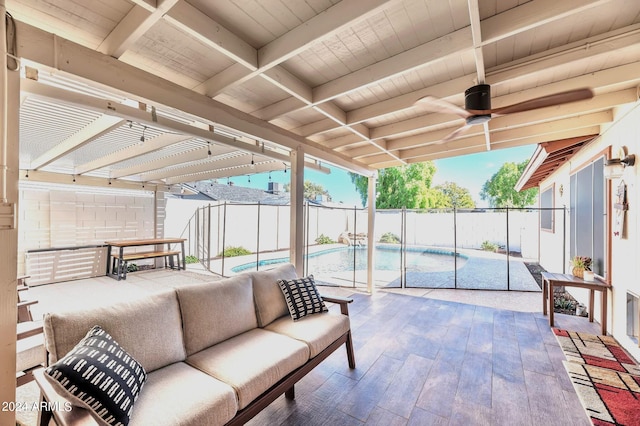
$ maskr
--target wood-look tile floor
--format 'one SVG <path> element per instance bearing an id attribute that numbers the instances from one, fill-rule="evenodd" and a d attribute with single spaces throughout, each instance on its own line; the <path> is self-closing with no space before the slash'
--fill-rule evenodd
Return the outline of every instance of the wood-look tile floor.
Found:
<path id="1" fill-rule="evenodd" d="M 549 326 L 548 317 L 541 315 L 541 293 L 536 294 L 538 312 L 524 312 L 409 295 L 380 291 L 374 296 L 354 293 L 350 310 L 357 365 L 355 370 L 348 369 L 345 350 L 340 349 L 296 385 L 296 398 L 293 402 L 281 397 L 251 421 L 250 425 L 551 425 L 590 425 L 562 363 L 565 358 Z M 585 318 L 557 315 L 556 327 L 598 334 L 598 326 Z"/>
<path id="2" fill-rule="evenodd" d="M 355 347 L 357 369 L 348 369 L 346 351 L 341 348 L 297 384 L 295 401 L 279 398 L 251 421 L 249 425 L 381 425 L 590 425 L 562 363 L 564 356 L 549 327 L 548 318 L 542 315 L 542 294 L 534 292 L 406 289 L 378 290 L 374 296 L 336 287 L 321 287 L 321 293 L 354 297 L 354 302 L 349 306 Z M 36 315 L 61 307 L 86 306 L 124 300 L 181 283 L 197 282 L 220 279 L 209 275 L 162 270 L 135 273 L 121 282 L 105 277 L 31 288 L 30 295 L 40 302 L 33 307 Z M 572 316 L 556 315 L 556 327 L 598 334 L 600 325 Z M 37 387 L 33 382 L 18 389 L 18 400 L 38 401 Z M 19 418 L 24 425 L 36 425 L 35 418 Z"/>

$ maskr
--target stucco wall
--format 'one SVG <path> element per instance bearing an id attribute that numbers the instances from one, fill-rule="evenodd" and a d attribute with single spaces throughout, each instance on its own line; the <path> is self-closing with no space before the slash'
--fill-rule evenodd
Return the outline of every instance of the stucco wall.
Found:
<path id="1" fill-rule="evenodd" d="M 627 185 L 627 198 L 629 206 L 626 219 L 626 234 L 623 238 L 614 236 L 610 228 L 607 232 L 607 237 L 611 260 L 606 278 L 612 283 L 609 304 L 608 330 L 636 359 L 640 358 L 640 348 L 627 335 L 627 292 L 640 296 L 640 282 L 639 278 L 640 268 L 640 236 L 638 232 L 638 217 L 640 197 L 638 185 L 640 164 L 636 163 L 635 167 L 627 167 L 622 177 L 606 181 L 611 198 L 608 215 L 613 216 L 617 213 L 614 207 L 616 190 L 622 179 Z M 555 184 L 555 197 L 556 207 L 569 203 L 569 177 L 594 159 L 598 154 L 610 147 L 615 158 L 620 146 L 626 146 L 629 153 L 640 155 L 640 107 L 637 103 L 615 111 L 615 122 L 606 128 L 596 140 L 583 148 L 568 162 L 549 178 L 542 182 L 540 186 L 541 192 Z M 562 271 L 563 266 L 568 269 L 569 252 L 565 253 L 563 265 L 561 228 L 556 228 L 556 232 L 541 231 L 541 263 L 548 271 Z M 569 289 L 572 295 L 585 304 L 588 300 L 588 292 L 575 289 Z M 600 322 L 600 310 L 595 309 L 595 317 Z M 596 307 L 600 302 L 598 292 L 596 294 Z M 558 195 L 561 184 L 563 188 L 563 196 Z M 608 217 L 610 224 L 613 217 Z M 556 217 L 556 221 L 563 219 Z"/>

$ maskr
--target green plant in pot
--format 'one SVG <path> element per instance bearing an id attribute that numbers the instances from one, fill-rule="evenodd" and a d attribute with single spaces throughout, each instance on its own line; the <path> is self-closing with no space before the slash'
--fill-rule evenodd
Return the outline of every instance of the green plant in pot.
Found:
<path id="1" fill-rule="evenodd" d="M 591 271 L 592 258 L 585 256 L 576 256 L 571 260 L 572 268 L 572 274 L 577 277 L 584 278 L 584 270 Z"/>

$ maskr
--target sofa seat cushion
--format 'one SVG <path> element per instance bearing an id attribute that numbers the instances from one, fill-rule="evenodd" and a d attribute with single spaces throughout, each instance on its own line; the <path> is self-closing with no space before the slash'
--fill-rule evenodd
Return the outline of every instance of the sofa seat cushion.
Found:
<path id="1" fill-rule="evenodd" d="M 305 363 L 309 358 L 309 349 L 305 343 L 277 333 L 261 329 L 254 329 L 227 340 L 188 357 L 187 363 L 220 380 L 232 386 L 236 392 L 239 409 L 243 409 L 252 401 L 291 372 Z"/>
<path id="2" fill-rule="evenodd" d="M 325 313 L 307 316 L 297 321 L 293 321 L 290 316 L 284 316 L 268 325 L 265 329 L 288 336 L 295 339 L 305 342 L 308 346 L 310 351 L 310 358 L 317 356 L 320 352 L 350 329 L 350 322 L 348 316 L 332 312 Z"/>
<path id="3" fill-rule="evenodd" d="M 220 281 L 196 284 L 177 287 L 176 291 L 180 305 L 184 332 L 185 345 L 188 356 L 237 335 L 257 327 L 257 323 L 251 278 L 247 275 L 238 275 L 238 276 Z"/>
<path id="4" fill-rule="evenodd" d="M 289 263 L 264 271 L 256 271 L 247 273 L 252 279 L 256 313 L 259 327 L 264 327 L 289 312 L 284 296 L 277 280 L 292 280 L 297 278 L 295 267 Z"/>
<path id="5" fill-rule="evenodd" d="M 237 409 L 237 404 L 234 390 L 228 385 L 184 363 L 175 363 L 154 371 L 148 375 L 147 381 L 135 405 L 131 418 L 130 426 L 209 425 L 223 425 L 235 416 Z"/>

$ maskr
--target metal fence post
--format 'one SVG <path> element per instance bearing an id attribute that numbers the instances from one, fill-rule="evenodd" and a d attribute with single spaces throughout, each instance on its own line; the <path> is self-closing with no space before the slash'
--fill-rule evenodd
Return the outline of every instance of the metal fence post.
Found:
<path id="1" fill-rule="evenodd" d="M 454 204 L 453 213 L 453 234 L 454 242 L 453 240 L 454 246 L 454 289 L 458 288 L 457 283 L 458 285 L 457 272 L 458 251 L 457 242 L 457 208 Z"/>
<path id="2" fill-rule="evenodd" d="M 506 207 L 506 248 L 507 270 L 507 291 L 511 290 L 510 289 L 510 255 L 509 232 L 509 207 Z"/>
<path id="3" fill-rule="evenodd" d="M 563 206 L 563 273 L 566 273 L 566 267 L 567 263 L 566 258 L 566 236 L 567 232 L 566 225 L 567 218 L 566 217 L 567 210 L 566 206 L 567 205 Z"/>
<path id="4" fill-rule="evenodd" d="M 226 234 L 226 221 L 227 207 L 227 203 L 225 200 L 223 207 L 223 228 L 222 249 L 221 270 L 221 275 L 224 276 L 225 268 L 225 256 Z"/>
<path id="5" fill-rule="evenodd" d="M 309 237 L 310 215 L 310 205 L 307 199 L 304 202 L 305 209 L 304 207 L 305 219 L 305 251 L 304 249 L 305 254 L 303 257 L 303 270 L 305 275 L 309 273 L 308 269 L 309 247 Z"/>
<path id="6" fill-rule="evenodd" d="M 257 206 L 257 230 L 256 251 L 256 271 L 259 270 L 259 264 L 260 242 L 260 221 L 261 205 L 260 201 L 258 201 Z"/>
<path id="7" fill-rule="evenodd" d="M 400 260 L 400 264 L 401 280 L 400 284 L 401 288 L 406 288 L 406 251 L 407 241 L 406 243 L 407 235 L 407 215 L 406 208 L 404 205 L 401 210 L 401 231 Z"/>
<path id="8" fill-rule="evenodd" d="M 357 208 L 354 204 L 354 234 L 353 255 L 353 270 L 352 287 L 355 288 L 356 286 L 356 253 L 357 231 Z"/>

